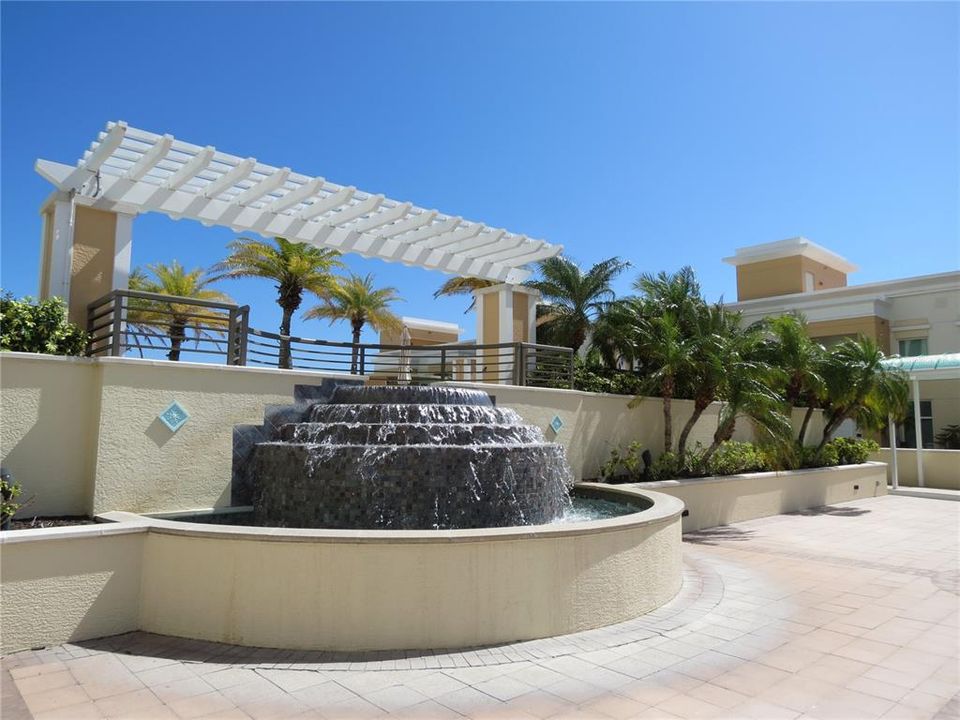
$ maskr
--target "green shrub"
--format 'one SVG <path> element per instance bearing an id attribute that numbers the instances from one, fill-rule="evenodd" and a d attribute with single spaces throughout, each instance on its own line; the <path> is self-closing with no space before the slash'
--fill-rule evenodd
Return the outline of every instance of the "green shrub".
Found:
<path id="1" fill-rule="evenodd" d="M 650 481 L 658 481 L 689 477 L 699 477 L 705 475 L 702 458 L 705 451 L 699 443 L 693 448 L 687 448 L 682 464 L 676 452 L 664 452 L 651 466 L 649 476 Z"/>
<path id="2" fill-rule="evenodd" d="M 630 395 L 642 394 L 642 380 L 638 375 L 625 371 L 616 371 L 600 366 L 586 364 L 578 359 L 574 371 L 574 389 L 590 392 Z"/>
<path id="3" fill-rule="evenodd" d="M 710 459 L 707 471 L 712 475 L 720 476 L 762 471 L 768 469 L 767 462 L 763 452 L 752 443 L 748 442 L 726 441 L 719 446 Z"/>
<path id="4" fill-rule="evenodd" d="M 611 451 L 610 459 L 600 468 L 601 477 L 606 481 L 626 475 L 630 481 L 636 482 L 643 479 L 645 466 L 642 458 L 643 446 L 640 442 L 633 442 L 623 450 L 616 448 Z"/>
<path id="5" fill-rule="evenodd" d="M 9 482 L 8 475 L 4 474 L 0 476 L 0 525 L 5 526 L 13 517 L 22 505 L 15 500 L 21 493 L 21 487 L 16 483 Z"/>
<path id="6" fill-rule="evenodd" d="M 76 325 L 67 321 L 65 304 L 61 298 L 56 297 L 36 302 L 30 296 L 17 301 L 9 292 L 0 296 L 0 350 L 40 353 L 58 355 L 84 355 L 86 348 L 88 334 Z"/>
<path id="7" fill-rule="evenodd" d="M 861 438 L 836 438 L 827 443 L 836 449 L 837 457 L 837 464 L 844 465 L 865 463 L 871 454 L 879 451 L 879 446 L 875 441 Z"/>

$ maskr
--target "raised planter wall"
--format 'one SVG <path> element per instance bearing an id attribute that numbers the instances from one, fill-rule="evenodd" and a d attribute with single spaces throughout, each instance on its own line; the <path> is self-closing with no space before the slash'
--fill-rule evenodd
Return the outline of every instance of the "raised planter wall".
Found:
<path id="1" fill-rule="evenodd" d="M 869 462 L 864 464 L 783 472 L 769 472 L 719 477 L 674 480 L 639 484 L 634 487 L 666 494 L 683 500 L 687 513 L 683 520 L 683 532 L 690 532 L 767 516 L 798 511 L 887 494 L 886 467 L 883 463 Z"/>

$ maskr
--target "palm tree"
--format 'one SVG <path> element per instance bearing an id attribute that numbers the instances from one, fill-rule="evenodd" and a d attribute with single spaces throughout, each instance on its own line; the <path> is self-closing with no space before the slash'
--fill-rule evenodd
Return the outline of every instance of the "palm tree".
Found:
<path id="1" fill-rule="evenodd" d="M 883 429 L 891 414 L 895 419 L 902 419 L 906 415 L 909 393 L 907 381 L 901 371 L 884 368 L 882 362 L 886 357 L 874 340 L 861 335 L 854 339 L 845 339 L 830 349 L 823 364 L 824 385 L 820 398 L 825 418 L 823 435 L 817 449 L 818 455 L 843 421 L 847 419 L 854 419 L 858 426 L 873 430 Z"/>
<path id="2" fill-rule="evenodd" d="M 679 436 L 677 454 L 682 466 L 690 433 L 704 412 L 716 399 L 726 373 L 725 360 L 725 349 L 729 347 L 740 327 L 740 314 L 727 311 L 721 303 L 710 306 L 705 304 L 698 308 L 691 343 L 691 357 L 689 374 L 686 379 L 688 388 L 694 404 L 693 409 Z"/>
<path id="3" fill-rule="evenodd" d="M 781 390 L 789 407 L 807 407 L 798 435 L 797 443 L 802 448 L 809 423 L 815 410 L 819 406 L 818 399 L 824 389 L 823 367 L 825 359 L 825 351 L 822 345 L 812 340 L 807 331 L 805 317 L 797 314 L 789 314 L 765 319 L 760 326 L 770 334 L 764 352 L 767 361 L 781 368 L 785 374 L 785 383 Z"/>
<path id="4" fill-rule="evenodd" d="M 662 400 L 664 424 L 664 452 L 671 452 L 673 447 L 672 410 L 672 402 L 679 380 L 692 369 L 691 355 L 692 343 L 689 338 L 684 336 L 677 318 L 674 313 L 669 311 L 662 315 L 656 316 L 649 313 L 638 318 L 635 339 L 637 351 L 655 370 L 648 376 L 648 383 L 658 389 Z M 629 407 L 634 407 L 642 401 L 642 395 L 630 400 Z"/>
<path id="5" fill-rule="evenodd" d="M 334 250 L 323 249 L 304 243 L 294 243 L 278 236 L 273 244 L 261 240 L 241 238 L 229 243 L 230 255 L 214 267 L 222 274 L 218 277 L 235 278 L 264 278 L 276 281 L 278 293 L 277 304 L 282 308 L 279 349 L 278 368 L 290 368 L 290 337 L 292 317 L 301 304 L 305 290 L 322 298 L 334 286 L 334 279 L 330 271 L 343 265 L 338 261 L 339 253 Z"/>
<path id="6" fill-rule="evenodd" d="M 146 329 L 163 331 L 169 340 L 170 348 L 167 356 L 170 361 L 179 361 L 183 342 L 187 340 L 189 330 L 198 342 L 202 337 L 211 338 L 219 334 L 218 328 L 227 327 L 228 319 L 223 315 L 196 305 L 131 298 L 128 309 L 127 324 L 140 330 L 140 336 Z M 157 263 L 148 265 L 145 269 L 137 267 L 130 274 L 128 285 L 131 290 L 223 303 L 233 303 L 232 299 L 223 293 L 206 287 L 217 278 L 213 278 L 203 267 L 187 272 L 177 260 L 169 264 Z M 148 345 L 150 336 L 146 335 Z"/>
<path id="7" fill-rule="evenodd" d="M 685 266 L 675 273 L 661 272 L 655 275 L 644 273 L 634 281 L 633 286 L 658 314 L 672 312 L 685 333 L 691 331 L 697 320 L 698 311 L 704 306 L 700 285 L 691 266 Z"/>
<path id="8" fill-rule="evenodd" d="M 356 373 L 358 369 L 358 352 L 362 329 L 367 323 L 375 330 L 382 332 L 389 329 L 401 329 L 401 319 L 389 310 L 390 304 L 400 300 L 394 287 L 375 289 L 372 273 L 365 276 L 351 274 L 346 278 L 342 279 L 324 295 L 322 304 L 313 307 L 304 314 L 304 319 L 328 319 L 331 323 L 342 320 L 350 321 L 353 345 L 351 361 L 351 373 Z"/>
<path id="9" fill-rule="evenodd" d="M 629 263 L 613 257 L 593 265 L 587 272 L 583 272 L 578 265 L 568 258 L 559 255 L 539 262 L 538 267 L 539 277 L 524 284 L 539 291 L 548 308 L 545 318 L 540 321 L 549 326 L 549 335 L 576 352 L 582 347 L 595 323 L 608 309 L 615 296 L 610 284 L 618 274 L 629 267 Z"/>
<path id="10" fill-rule="evenodd" d="M 433 295 L 435 299 L 443 296 L 448 297 L 466 295 L 471 295 L 471 302 L 465 313 L 473 309 L 476 303 L 474 292 L 479 289 L 484 289 L 499 284 L 498 282 L 491 280 L 473 277 L 458 277 L 449 278 Z"/>
<path id="11" fill-rule="evenodd" d="M 719 356 L 724 370 L 718 394 L 722 403 L 719 414 L 717 427 L 711 444 L 704 453 L 701 462 L 705 466 L 721 444 L 733 437 L 738 418 L 746 417 L 751 420 L 756 431 L 778 444 L 793 436 L 790 420 L 782 411 L 784 399 L 774 388 L 781 380 L 780 371 L 763 361 L 760 350 L 762 338 L 757 329 L 752 327 L 731 334 L 721 343 Z"/>

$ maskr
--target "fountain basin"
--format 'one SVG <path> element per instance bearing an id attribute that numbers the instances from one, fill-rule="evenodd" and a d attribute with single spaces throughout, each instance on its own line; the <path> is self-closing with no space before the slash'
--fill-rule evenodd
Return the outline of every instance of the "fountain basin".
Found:
<path id="1" fill-rule="evenodd" d="M 565 634 L 625 621 L 662 606 L 678 592 L 681 580 L 681 502 L 661 493 L 589 484 L 577 486 L 576 493 L 634 504 L 639 512 L 601 520 L 520 527 L 455 530 L 332 530 L 236 526 L 180 522 L 123 513 L 107 513 L 106 519 L 145 523 L 150 527 L 144 543 L 139 625 L 146 631 L 253 646 L 348 651 L 475 647 Z"/>

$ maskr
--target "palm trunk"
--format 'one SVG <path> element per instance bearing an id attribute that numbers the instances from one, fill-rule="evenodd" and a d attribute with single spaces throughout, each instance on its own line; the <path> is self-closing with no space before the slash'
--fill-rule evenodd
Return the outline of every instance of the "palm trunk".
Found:
<path id="1" fill-rule="evenodd" d="M 707 468 L 710 459 L 722 443 L 728 440 L 732 437 L 736 424 L 735 415 L 733 419 L 718 427 L 714 435 L 713 441 L 704 454 L 701 463 Z"/>
<path id="2" fill-rule="evenodd" d="M 806 433 L 811 419 L 815 409 L 813 406 L 809 406 L 806 411 L 799 431 L 797 441 L 799 446 L 803 448 Z"/>
<path id="3" fill-rule="evenodd" d="M 705 404 L 700 400 L 696 400 L 693 412 L 691 416 L 685 424 L 678 439 L 678 449 L 677 453 L 681 462 L 685 456 L 687 443 L 689 435 L 702 414 L 709 405 L 709 401 Z"/>
<path id="4" fill-rule="evenodd" d="M 171 323 L 169 330 L 170 345 L 170 349 L 167 356 L 169 361 L 180 361 L 181 348 L 182 344 L 186 338 L 186 325 L 185 321 L 174 318 Z"/>
<path id="5" fill-rule="evenodd" d="M 664 447 L 663 452 L 671 452 L 673 447 L 672 438 L 672 407 L 671 402 L 674 389 L 673 377 L 668 377 L 663 380 L 662 391 L 663 410 L 664 420 Z"/>
<path id="6" fill-rule="evenodd" d="M 290 340 L 286 339 L 290 335 L 291 329 L 291 324 L 294 308 L 290 307 L 283 307 L 283 311 L 280 329 L 280 334 L 282 337 L 279 342 L 279 352 L 278 367 L 284 369 L 290 369 L 292 366 L 291 357 Z"/>
<path id="7" fill-rule="evenodd" d="M 824 427 L 822 438 L 816 449 L 815 454 L 818 458 L 827 443 L 831 440 L 833 434 L 846 418 L 846 413 L 842 413 L 838 415 L 831 416 Z"/>
<path id="8" fill-rule="evenodd" d="M 353 344 L 351 352 L 351 374 L 357 374 L 359 370 L 359 364 L 358 360 L 361 335 L 362 328 L 364 323 L 360 322 L 352 321 L 352 342 Z"/>

